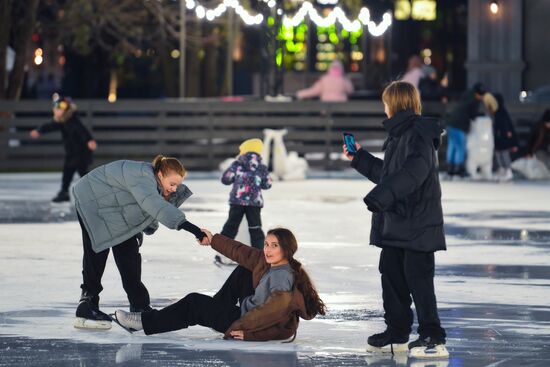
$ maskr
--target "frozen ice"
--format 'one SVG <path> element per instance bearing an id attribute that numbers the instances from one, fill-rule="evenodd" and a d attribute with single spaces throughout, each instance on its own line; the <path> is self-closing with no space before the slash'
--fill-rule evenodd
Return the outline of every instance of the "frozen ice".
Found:
<path id="1" fill-rule="evenodd" d="M 199 327 L 147 337 L 141 332 L 130 334 L 114 325 L 110 331 L 86 331 L 74 329 L 71 323 L 80 293 L 82 248 L 80 229 L 71 205 L 52 205 L 49 201 L 59 189 L 59 174 L 0 174 L 0 233 L 2 252 L 0 259 L 0 366 L 22 365 L 45 366 L 56 365 L 95 366 L 99 365 L 150 366 L 319 366 L 549 366 L 550 360 L 550 183 L 519 181 L 503 184 L 484 182 L 443 182 L 443 198 L 448 250 L 436 254 L 436 290 L 442 323 L 448 333 L 449 361 L 421 362 L 400 355 L 394 358 L 366 355 L 365 350 L 367 336 L 384 329 L 378 261 L 379 249 L 368 245 L 370 215 L 361 199 L 374 185 L 350 172 L 338 175 L 318 174 L 315 179 L 275 182 L 272 189 L 264 192 L 265 204 L 262 214 L 264 230 L 281 225 L 294 230 L 300 245 L 296 257 L 304 263 L 329 308 L 328 315 L 309 321 L 302 321 L 294 343 L 225 341 L 218 332 Z M 191 292 L 215 293 L 230 273 L 231 267 L 219 268 L 213 265 L 214 250 L 197 245 L 190 234 L 161 228 L 155 235 L 146 238 L 141 250 L 143 258 L 143 280 L 149 289 L 154 307 L 166 306 Z M 191 175 L 186 182 L 195 194 L 182 208 L 190 220 L 200 226 L 219 232 L 227 216 L 229 187 L 221 185 L 215 174 Z M 110 257 L 104 277 L 100 305 L 108 313 L 128 305 L 114 261 Z M 247 241 L 246 227 L 241 227 L 240 240 Z"/>

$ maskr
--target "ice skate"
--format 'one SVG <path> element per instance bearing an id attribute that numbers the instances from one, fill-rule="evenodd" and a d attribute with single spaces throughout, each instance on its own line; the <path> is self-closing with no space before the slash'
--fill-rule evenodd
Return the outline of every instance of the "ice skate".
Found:
<path id="1" fill-rule="evenodd" d="M 107 330 L 111 329 L 111 318 L 106 314 L 99 310 L 97 303 L 99 301 L 97 296 L 94 297 L 85 292 L 82 296 L 76 311 L 76 317 L 74 321 L 74 328 L 84 329 Z"/>
<path id="2" fill-rule="evenodd" d="M 66 191 L 61 191 L 53 198 L 51 199 L 52 203 L 63 203 L 70 202 L 70 197 L 68 192 Z"/>
<path id="3" fill-rule="evenodd" d="M 445 346 L 445 342 L 444 339 L 435 338 L 429 337 L 419 337 L 418 339 L 408 344 L 409 352 L 409 356 L 412 358 L 448 358 L 449 353 Z"/>
<path id="4" fill-rule="evenodd" d="M 138 331 L 143 329 L 141 318 L 141 312 L 128 312 L 121 310 L 117 310 L 113 316 L 113 320 L 128 331 L 131 332 Z"/>
<path id="5" fill-rule="evenodd" d="M 393 354 L 400 353 L 406 353 L 408 350 L 408 336 L 398 337 L 391 335 L 387 330 L 381 333 L 372 335 L 368 338 L 366 351 L 370 353 L 376 354 L 381 353 L 389 353 Z"/>

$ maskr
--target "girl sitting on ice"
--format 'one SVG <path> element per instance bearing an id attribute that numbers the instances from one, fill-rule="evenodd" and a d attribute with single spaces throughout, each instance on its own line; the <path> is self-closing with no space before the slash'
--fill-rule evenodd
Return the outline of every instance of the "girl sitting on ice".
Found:
<path id="1" fill-rule="evenodd" d="M 161 310 L 153 310 L 140 313 L 117 310 L 115 316 L 120 324 L 128 329 L 143 330 L 148 335 L 182 329 L 194 325 L 202 325 L 223 333 L 225 338 L 254 341 L 277 340 L 295 337 L 300 317 L 307 320 L 311 319 L 318 314 L 324 315 L 326 309 L 308 275 L 297 260 L 293 257 L 298 247 L 296 239 L 290 230 L 283 228 L 275 228 L 267 232 L 263 250 L 248 246 L 218 234 L 214 236 L 207 230 L 203 230 L 209 238 L 211 247 L 239 264 L 231 274 L 222 287 L 213 297 L 196 293 L 189 294 L 179 301 Z"/>

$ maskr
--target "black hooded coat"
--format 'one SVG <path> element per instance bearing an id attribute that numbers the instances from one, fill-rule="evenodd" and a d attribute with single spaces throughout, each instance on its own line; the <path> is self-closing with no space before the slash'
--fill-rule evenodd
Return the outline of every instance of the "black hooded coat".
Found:
<path id="1" fill-rule="evenodd" d="M 360 173 L 377 185 L 363 198 L 369 210 L 373 212 L 370 239 L 370 243 L 379 247 L 393 247 L 424 252 L 432 252 L 446 249 L 446 245 L 443 226 L 443 217 L 441 201 L 441 190 L 438 173 L 437 149 L 440 147 L 442 130 L 437 119 L 418 116 L 413 111 L 405 110 L 382 122 L 389 135 L 383 146 L 385 153 L 383 161 L 361 148 L 350 164 Z"/>

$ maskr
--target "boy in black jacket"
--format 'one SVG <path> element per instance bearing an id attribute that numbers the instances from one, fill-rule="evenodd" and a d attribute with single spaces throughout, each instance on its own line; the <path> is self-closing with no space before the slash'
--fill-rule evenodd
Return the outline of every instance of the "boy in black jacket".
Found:
<path id="1" fill-rule="evenodd" d="M 375 157 L 357 144 L 357 155 L 350 155 L 344 144 L 344 152 L 355 169 L 377 185 L 363 200 L 372 214 L 370 243 L 382 248 L 379 266 L 382 281 L 384 316 L 387 327 L 384 332 L 368 337 L 367 352 L 406 352 L 408 348 L 412 357 L 449 356 L 445 346 L 446 334 L 439 321 L 433 281 L 434 275 L 434 252 L 446 249 L 441 201 L 441 190 L 438 176 L 436 151 L 439 147 L 442 130 L 437 120 L 421 117 L 421 105 L 418 91 L 411 84 L 404 82 L 393 82 L 385 90 L 382 97 L 388 119 L 382 122 L 389 135 L 384 144 L 384 160 Z M 407 344 L 413 321 L 413 313 L 411 309 L 411 294 L 414 301 L 419 325 L 418 331 L 419 339 Z"/>
<path id="2" fill-rule="evenodd" d="M 44 134 L 54 131 L 61 131 L 65 152 L 61 191 L 51 200 L 54 202 L 61 202 L 70 201 L 68 190 L 75 172 L 78 172 L 81 177 L 88 173 L 88 168 L 92 161 L 92 152 L 97 148 L 97 144 L 88 130 L 81 122 L 76 113 L 76 106 L 69 97 L 61 97 L 57 93 L 53 95 L 53 121 L 42 125 L 30 132 L 31 138 L 35 139 Z"/>

